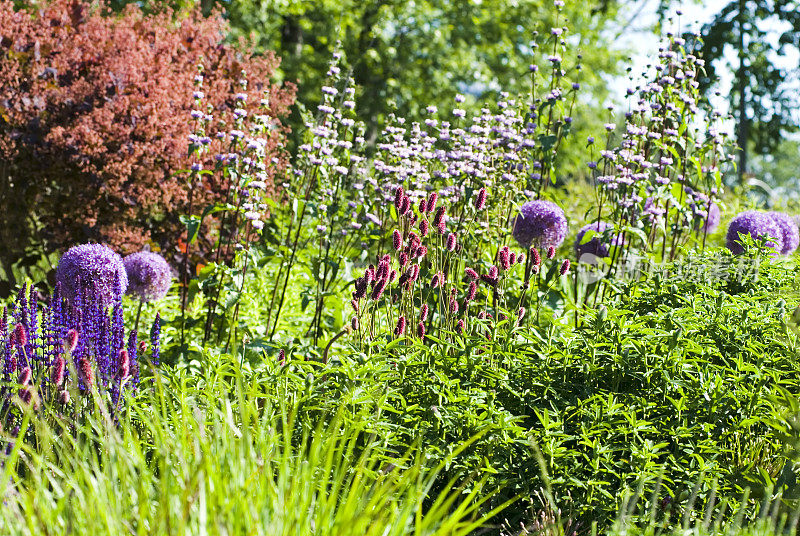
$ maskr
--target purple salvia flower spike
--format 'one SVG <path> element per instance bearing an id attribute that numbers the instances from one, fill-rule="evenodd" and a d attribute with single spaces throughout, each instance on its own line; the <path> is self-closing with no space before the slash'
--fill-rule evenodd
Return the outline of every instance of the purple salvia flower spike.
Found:
<path id="1" fill-rule="evenodd" d="M 151 339 L 152 358 L 152 362 L 154 366 L 158 366 L 160 362 L 160 313 L 157 313 L 151 329 L 150 337 Z"/>

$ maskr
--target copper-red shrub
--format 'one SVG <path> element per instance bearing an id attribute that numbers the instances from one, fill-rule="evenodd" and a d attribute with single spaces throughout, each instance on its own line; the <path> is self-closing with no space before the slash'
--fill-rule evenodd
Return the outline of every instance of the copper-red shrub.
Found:
<path id="1" fill-rule="evenodd" d="M 268 170 L 271 178 L 286 162 L 281 149 L 284 130 L 279 124 L 294 96 L 294 88 L 269 81 L 280 61 L 271 53 L 257 56 L 246 46 L 233 47 L 223 42 L 227 26 L 219 14 L 204 19 L 198 11 L 176 21 L 171 13 L 145 15 L 132 6 L 119 15 L 77 0 L 54 0 L 38 11 L 15 11 L 11 0 L 0 0 L 0 202 L 0 262 L 12 262 L 31 238 L 58 249 L 89 240 L 104 241 L 124 253 L 139 249 L 150 240 L 161 245 L 167 255 L 178 255 L 182 228 L 179 217 L 187 211 L 188 176 L 177 172 L 189 168 L 188 137 L 192 132 L 193 80 L 201 60 L 204 66 L 204 103 L 213 105 L 212 139 L 221 119 L 231 110 L 243 71 L 248 79 L 246 110 L 254 114 L 266 92 L 269 98 L 269 111 L 278 127 L 267 148 L 267 161 L 274 157 L 276 164 Z M 206 205 L 221 197 L 226 187 L 220 174 L 204 178 L 195 192 L 195 207 Z M 215 151 L 212 145 L 203 168 L 212 168 Z"/>

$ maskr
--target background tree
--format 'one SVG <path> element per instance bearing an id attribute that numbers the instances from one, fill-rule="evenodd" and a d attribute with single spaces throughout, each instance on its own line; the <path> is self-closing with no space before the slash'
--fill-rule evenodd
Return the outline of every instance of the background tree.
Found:
<path id="1" fill-rule="evenodd" d="M 732 0 L 700 30 L 702 41 L 698 42 L 695 53 L 706 60 L 706 76 L 701 79 L 701 91 L 707 94 L 715 90 L 718 75 L 727 68 L 736 76 L 728 96 L 730 108 L 736 119 L 736 137 L 740 148 L 738 170 L 740 184 L 749 170 L 748 154 L 752 150 L 762 155 L 774 152 L 786 135 L 797 131 L 800 121 L 796 66 L 789 66 L 786 58 L 790 51 L 800 52 L 800 3 L 796 0 Z M 730 62 L 733 52 L 736 59 Z"/>
<path id="2" fill-rule="evenodd" d="M 188 212 L 189 169 L 189 137 L 196 127 L 190 114 L 194 107 L 195 78 L 201 58 L 205 68 L 204 103 L 213 106 L 214 119 L 207 132 L 211 149 L 204 157 L 203 169 L 214 169 L 213 156 L 225 148 L 215 135 L 230 128 L 219 122 L 237 106 L 272 117 L 276 133 L 265 150 L 279 164 L 268 169 L 268 182 L 283 164 L 281 120 L 292 100 L 292 90 L 270 80 L 279 61 L 271 52 L 254 55 L 252 51 L 225 44 L 226 22 L 217 15 L 206 17 L 194 12 L 176 22 L 168 14 L 146 15 L 131 5 L 120 15 L 109 16 L 98 5 L 72 0 L 55 0 L 36 10 L 16 10 L 9 0 L 0 0 L 0 198 L 4 211 L 0 218 L 0 272 L 6 288 L 13 285 L 13 263 L 36 263 L 42 255 L 86 241 L 106 242 L 122 254 L 138 251 L 146 244 L 162 248 L 169 259 L 182 255 L 179 241 L 186 231 L 179 218 Z M 216 173 L 196 182 L 194 202 L 201 207 L 224 199 L 228 183 Z M 243 70 L 252 79 L 245 104 L 234 104 Z M 210 225 L 196 252 L 213 243 Z M 267 94 L 270 108 L 261 109 L 259 102 Z"/>
<path id="3" fill-rule="evenodd" d="M 231 40 L 252 36 L 258 49 L 275 51 L 283 59 L 279 69 L 284 80 L 298 83 L 297 102 L 315 111 L 332 53 L 339 41 L 359 90 L 357 111 L 374 140 L 381 124 L 395 106 L 398 114 L 411 119 L 423 119 L 426 106 L 433 105 L 444 111 L 453 107 L 455 94 L 466 94 L 467 101 L 457 107 L 471 111 L 503 89 L 511 94 L 524 93 L 529 87 L 528 66 L 543 55 L 531 53 L 536 31 L 543 42 L 554 26 L 569 26 L 564 38 L 582 55 L 580 79 L 584 101 L 573 122 L 573 140 L 583 146 L 587 135 L 599 132 L 608 115 L 604 108 L 610 95 L 608 81 L 623 70 L 619 67 L 627 52 L 615 44 L 621 32 L 629 30 L 617 21 L 623 14 L 620 8 L 637 7 L 637 1 L 588 0 L 584 2 L 567 2 L 558 19 L 552 0 L 486 0 L 482 2 L 452 2 L 448 0 L 285 0 L 201 0 L 205 13 L 221 6 L 231 26 Z M 568 148 L 560 155 L 562 176 L 585 172 L 584 154 Z M 193 0 L 145 0 L 141 3 L 153 11 L 169 6 L 179 11 L 196 5 Z M 302 120 L 296 113 L 289 120 L 296 134 L 301 130 Z M 113 0 L 112 4 L 121 7 L 132 0 Z M 576 58 L 565 58 L 565 66 L 573 66 Z"/>

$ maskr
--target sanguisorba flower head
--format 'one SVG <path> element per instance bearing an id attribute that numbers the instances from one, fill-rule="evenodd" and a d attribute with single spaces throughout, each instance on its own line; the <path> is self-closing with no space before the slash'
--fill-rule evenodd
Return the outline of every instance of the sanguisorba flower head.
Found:
<path id="1" fill-rule="evenodd" d="M 158 301 L 164 298 L 170 289 L 172 281 L 172 274 L 170 266 L 164 258 L 159 254 L 147 251 L 143 251 L 126 256 L 123 262 L 128 278 L 128 293 L 146 302 Z"/>
<path id="2" fill-rule="evenodd" d="M 726 237 L 726 245 L 731 252 L 737 255 L 744 253 L 744 249 L 740 240 L 740 234 L 748 234 L 755 240 L 767 239 L 769 236 L 778 240 L 767 242 L 767 246 L 778 252 L 783 251 L 782 236 L 782 231 L 776 222 L 769 214 L 756 211 L 746 211 L 739 214 L 730 222 Z"/>
<path id="3" fill-rule="evenodd" d="M 544 200 L 537 200 L 524 203 L 520 208 L 519 213 L 513 222 L 513 236 L 522 247 L 526 249 L 532 245 L 548 248 L 559 246 L 565 239 L 567 232 L 567 221 L 562 209 L 552 202 Z"/>
<path id="4" fill-rule="evenodd" d="M 768 214 L 778 226 L 781 232 L 780 238 L 782 238 L 783 246 L 780 252 L 784 255 L 788 255 L 795 251 L 800 243 L 800 232 L 797 223 L 788 214 L 780 212 L 770 212 Z"/>
<path id="5" fill-rule="evenodd" d="M 574 248 L 577 260 L 580 260 L 583 255 L 588 254 L 603 258 L 608 256 L 610 247 L 621 245 L 622 239 L 619 235 L 609 239 L 603 235 L 613 228 L 613 225 L 603 221 L 599 221 L 585 225 L 580 229 L 576 237 Z M 589 231 L 595 233 L 585 240 L 584 238 Z"/>
<path id="6" fill-rule="evenodd" d="M 64 255 L 59 262 L 56 272 L 56 281 L 60 283 L 63 294 L 68 300 L 73 300 L 78 292 L 80 284 L 84 293 L 97 292 L 99 301 L 106 306 L 118 301 L 128 288 L 128 277 L 121 257 L 107 246 L 98 244 L 84 244 L 70 248 Z"/>

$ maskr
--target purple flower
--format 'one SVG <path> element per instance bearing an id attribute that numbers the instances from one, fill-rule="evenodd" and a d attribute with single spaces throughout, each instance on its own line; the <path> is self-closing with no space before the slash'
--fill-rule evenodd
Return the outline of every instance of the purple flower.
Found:
<path id="1" fill-rule="evenodd" d="M 765 213 L 754 211 L 746 211 L 739 214 L 730 222 L 726 238 L 726 245 L 731 252 L 737 255 L 743 253 L 744 249 L 739 239 L 739 234 L 748 234 L 754 239 L 764 239 L 769 237 L 776 238 L 779 242 L 771 241 L 766 245 L 778 252 L 782 251 L 783 245 L 781 241 L 782 233 L 781 229 L 772 217 Z"/>
<path id="2" fill-rule="evenodd" d="M 719 225 L 721 216 L 720 210 L 717 204 L 712 202 L 708 208 L 708 212 L 707 217 L 704 218 L 704 222 L 700 229 L 702 232 L 709 233 L 711 232 Z"/>
<path id="3" fill-rule="evenodd" d="M 622 238 L 619 234 L 610 240 L 604 236 L 609 230 L 613 230 L 613 225 L 603 221 L 598 221 L 584 226 L 579 231 L 576 237 L 574 246 L 576 257 L 579 261 L 584 254 L 590 254 L 599 257 L 607 257 L 609 253 L 609 249 L 610 245 L 619 246 L 622 242 Z M 589 230 L 595 233 L 589 239 L 584 241 L 584 237 Z"/>
<path id="4" fill-rule="evenodd" d="M 161 324 L 160 313 L 157 312 L 150 331 L 151 347 L 151 360 L 154 365 L 158 366 L 160 362 L 160 340 Z"/>
<path id="5" fill-rule="evenodd" d="M 172 281 L 172 272 L 166 260 L 159 254 L 147 251 L 142 251 L 126 257 L 123 262 L 127 274 L 129 285 L 126 293 L 135 296 L 146 303 L 163 299 L 169 291 Z"/>
<path id="6" fill-rule="evenodd" d="M 543 200 L 535 200 L 523 204 L 520 208 L 520 213 L 515 219 L 513 225 L 513 236 L 523 248 L 528 248 L 532 243 L 542 247 L 554 247 L 560 245 L 565 239 L 567 232 L 567 221 L 562 209 L 552 202 Z"/>
<path id="7" fill-rule="evenodd" d="M 783 246 L 780 252 L 784 255 L 790 254 L 796 250 L 800 241 L 800 234 L 797 223 L 787 214 L 780 212 L 770 212 L 768 214 L 775 222 L 780 229 Z"/>
<path id="8" fill-rule="evenodd" d="M 85 297 L 96 291 L 98 300 L 105 306 L 119 300 L 128 288 L 128 277 L 121 257 L 108 247 L 100 244 L 83 244 L 70 249 L 62 256 L 56 271 L 56 281 L 60 284 L 64 297 L 71 301 L 75 299 L 80 288 Z"/>

